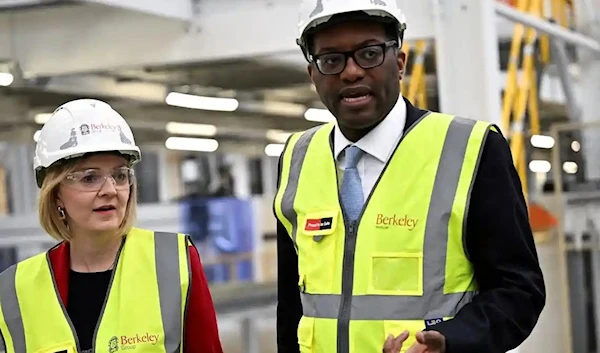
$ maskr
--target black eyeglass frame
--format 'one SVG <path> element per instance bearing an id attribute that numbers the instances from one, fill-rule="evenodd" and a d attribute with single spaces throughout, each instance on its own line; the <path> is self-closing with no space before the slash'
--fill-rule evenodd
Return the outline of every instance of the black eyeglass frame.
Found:
<path id="1" fill-rule="evenodd" d="M 388 48 L 398 48 L 398 40 L 391 40 L 383 43 L 375 44 L 368 45 L 351 51 L 339 52 L 331 52 L 315 55 L 309 53 L 309 62 L 315 65 L 320 73 L 324 75 L 336 75 L 344 71 L 347 65 L 348 59 L 351 57 L 358 66 L 365 70 L 374 68 L 382 65 L 386 58 Z M 364 66 L 359 63 L 355 56 L 357 52 L 365 50 L 372 48 L 381 48 L 383 51 L 381 62 L 377 64 L 370 66 Z M 319 64 L 319 59 L 324 56 L 334 55 L 336 54 L 340 54 L 344 55 L 344 63 L 338 71 L 325 73 L 322 70 Z"/>

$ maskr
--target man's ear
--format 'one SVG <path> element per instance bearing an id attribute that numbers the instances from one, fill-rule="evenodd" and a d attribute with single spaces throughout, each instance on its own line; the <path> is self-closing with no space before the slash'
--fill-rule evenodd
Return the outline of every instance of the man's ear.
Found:
<path id="1" fill-rule="evenodd" d="M 307 66 L 307 70 L 309 77 L 310 75 L 311 81 L 312 79 L 313 67 L 311 63 L 310 62 Z"/>
<path id="2" fill-rule="evenodd" d="M 404 76 L 406 67 L 406 60 L 407 56 L 406 53 L 399 49 L 398 48 L 397 62 L 399 73 L 399 79 L 402 80 Z"/>

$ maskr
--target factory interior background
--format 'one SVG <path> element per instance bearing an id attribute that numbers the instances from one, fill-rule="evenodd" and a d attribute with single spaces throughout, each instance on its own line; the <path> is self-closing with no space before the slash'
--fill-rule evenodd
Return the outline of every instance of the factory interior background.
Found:
<path id="1" fill-rule="evenodd" d="M 42 231 L 37 216 L 38 191 L 31 162 L 40 129 L 57 106 L 76 98 L 95 98 L 108 102 L 127 119 L 144 158 L 136 167 L 139 205 L 137 227 L 190 234 L 200 252 L 215 303 L 224 353 L 276 353 L 275 322 L 276 294 L 276 222 L 272 208 L 277 180 L 278 158 L 289 135 L 335 119 L 323 106 L 306 72 L 306 62 L 295 42 L 298 0 L 5 0 L 0 2 L 0 270 L 53 246 L 56 242 Z M 532 335 L 514 351 L 522 353 L 600 353 L 600 108 L 600 0 L 396 0 L 406 15 L 407 29 L 403 50 L 409 55 L 406 76 L 399 84 L 403 95 L 420 108 L 495 122 L 509 141 L 526 197 L 547 290 L 547 304 Z"/>

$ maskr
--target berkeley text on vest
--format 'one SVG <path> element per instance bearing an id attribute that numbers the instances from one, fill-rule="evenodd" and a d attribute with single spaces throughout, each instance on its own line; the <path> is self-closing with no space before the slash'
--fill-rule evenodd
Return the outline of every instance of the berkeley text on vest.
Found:
<path id="1" fill-rule="evenodd" d="M 395 214 L 387 216 L 378 212 L 376 220 L 376 224 L 377 228 L 386 229 L 391 226 L 398 227 L 406 227 L 410 232 L 417 226 L 418 220 L 407 215 L 399 216 Z"/>
<path id="2" fill-rule="evenodd" d="M 136 334 L 135 336 L 121 336 L 121 346 L 134 345 L 144 343 L 157 344 L 159 335 L 154 335 L 147 333 L 141 335 L 140 334 Z"/>

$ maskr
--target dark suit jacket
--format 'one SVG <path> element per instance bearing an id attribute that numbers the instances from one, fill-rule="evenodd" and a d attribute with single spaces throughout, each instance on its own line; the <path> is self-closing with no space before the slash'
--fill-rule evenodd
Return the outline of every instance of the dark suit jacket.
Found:
<path id="1" fill-rule="evenodd" d="M 523 342 L 532 331 L 545 304 L 545 286 L 538 260 L 520 180 L 514 167 L 511 152 L 505 138 L 499 133 L 490 133 L 485 144 L 472 192 L 467 222 L 466 245 L 481 290 L 473 301 L 461 309 L 454 319 L 430 327 L 446 336 L 447 353 L 503 353 L 516 347 Z M 297 341 L 297 326 L 302 314 L 298 285 L 297 256 L 292 241 L 284 227 L 278 222 L 277 234 L 278 258 L 278 286 L 277 335 L 278 353 L 299 353 Z M 407 106 L 407 118 L 405 130 L 415 123 L 418 118 L 426 112 L 413 106 L 405 99 Z"/>

